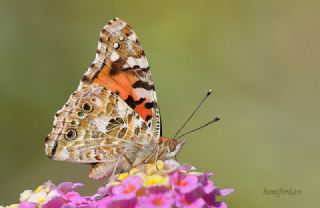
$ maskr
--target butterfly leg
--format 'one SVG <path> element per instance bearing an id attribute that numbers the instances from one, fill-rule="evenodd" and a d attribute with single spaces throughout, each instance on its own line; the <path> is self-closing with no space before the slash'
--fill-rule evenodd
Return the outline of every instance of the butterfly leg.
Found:
<path id="1" fill-rule="evenodd" d="M 144 162 L 144 163 L 148 163 L 151 159 L 153 157 L 154 157 L 154 161 L 157 171 L 161 171 L 160 170 L 157 163 L 158 159 L 160 158 L 164 151 L 160 153 L 160 150 L 161 148 L 159 144 L 157 147 L 151 154 Z"/>
<path id="2" fill-rule="evenodd" d="M 125 153 L 121 155 L 125 158 L 125 159 L 129 165 L 130 170 L 133 166 L 133 164 L 130 160 L 125 154 Z"/>
<path id="3" fill-rule="evenodd" d="M 158 146 L 155 156 L 155 165 L 158 172 L 159 172 L 159 170 L 157 162 L 159 156 L 160 146 Z"/>
<path id="4" fill-rule="evenodd" d="M 113 178 L 115 177 L 117 170 L 118 172 L 118 168 L 120 165 L 120 170 L 126 171 L 127 170 L 132 168 L 133 167 L 132 163 L 128 157 L 127 158 L 126 153 L 128 150 L 127 148 L 118 158 L 115 166 L 114 167 L 113 171 L 110 178 L 110 181 L 115 179 Z M 124 158 L 127 163 L 129 166 L 129 167 L 125 165 L 124 161 L 122 159 Z"/>
<path id="5" fill-rule="evenodd" d="M 144 163 L 148 163 L 151 159 L 153 157 L 158 154 L 160 147 L 161 146 L 157 146 L 155 150 L 151 153 L 149 157 L 148 157 L 142 162 Z M 157 159 L 156 157 L 155 159 Z"/>
<path id="6" fill-rule="evenodd" d="M 159 157 L 160 159 L 165 151 L 164 149 L 161 153 L 157 152 L 160 153 L 156 155 L 156 161 L 157 161 Z"/>
<path id="7" fill-rule="evenodd" d="M 110 177 L 109 181 L 113 181 L 115 179 L 116 173 L 117 170 L 120 163 L 121 159 L 123 155 L 120 155 L 117 160 L 117 162 L 116 162 Z"/>
<path id="8" fill-rule="evenodd" d="M 164 149 L 160 154 L 160 148 L 159 146 L 157 153 L 156 151 L 155 160 L 156 168 L 159 172 L 159 170 L 157 162 L 160 157 L 161 159 L 161 157 L 165 151 Z"/>

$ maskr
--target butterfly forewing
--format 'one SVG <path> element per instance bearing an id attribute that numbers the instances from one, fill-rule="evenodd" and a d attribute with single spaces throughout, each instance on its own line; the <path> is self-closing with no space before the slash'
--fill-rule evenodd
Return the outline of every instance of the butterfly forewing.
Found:
<path id="1" fill-rule="evenodd" d="M 97 83 L 105 87 L 115 93 L 142 117 L 146 122 L 148 126 L 154 130 L 154 139 L 157 140 L 160 135 L 160 115 L 157 105 L 156 94 L 153 82 L 151 78 L 151 71 L 143 49 L 138 41 L 136 33 L 133 30 L 127 23 L 122 20 L 115 18 L 105 25 L 101 31 L 95 60 L 83 77 L 79 86 L 93 83 Z"/>

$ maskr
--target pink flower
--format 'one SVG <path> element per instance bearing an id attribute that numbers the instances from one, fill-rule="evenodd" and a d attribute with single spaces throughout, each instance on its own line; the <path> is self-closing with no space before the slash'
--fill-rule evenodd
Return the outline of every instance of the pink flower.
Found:
<path id="1" fill-rule="evenodd" d="M 214 202 L 212 206 L 209 207 L 211 208 L 228 208 L 227 204 L 224 202 Z"/>
<path id="2" fill-rule="evenodd" d="M 146 165 L 127 173 L 120 174 L 115 181 L 112 181 L 98 189 L 96 193 L 91 196 L 82 196 L 75 190 L 83 186 L 81 183 L 64 182 L 57 186 L 48 182 L 34 190 L 28 190 L 23 192 L 20 197 L 21 202 L 17 208 L 112 208 L 136 208 L 140 207 L 145 208 L 151 207 L 158 208 L 202 208 L 227 208 L 227 203 L 216 201 L 216 196 L 225 196 L 233 192 L 233 189 L 218 189 L 210 179 L 211 173 L 191 172 L 195 168 L 188 165 L 181 165 L 175 161 L 157 161 L 157 165 L 153 164 Z"/>
<path id="3" fill-rule="evenodd" d="M 135 196 L 137 191 L 142 187 L 142 178 L 138 176 L 130 176 L 128 177 L 122 181 L 120 185 L 115 186 L 111 188 L 111 193 L 119 198 L 131 198 Z"/>
<path id="4" fill-rule="evenodd" d="M 230 194 L 235 190 L 233 189 L 222 189 L 224 190 L 215 189 L 215 191 L 214 191 L 216 195 L 221 196 L 225 196 Z"/>
<path id="5" fill-rule="evenodd" d="M 100 208 L 105 208 L 110 207 L 111 203 L 112 205 L 113 199 L 110 197 L 104 197 L 104 198 L 98 201 L 97 203 L 97 207 Z"/>
<path id="6" fill-rule="evenodd" d="M 24 202 L 20 204 L 19 204 L 18 208 L 36 208 L 37 207 L 35 203 L 31 202 Z"/>
<path id="7" fill-rule="evenodd" d="M 44 208 L 58 208 L 62 207 L 65 201 L 64 200 L 62 196 L 57 196 L 55 197 L 54 197 L 47 201 L 41 204 L 41 207 Z"/>
<path id="8" fill-rule="evenodd" d="M 150 188 L 149 186 L 147 190 L 148 194 L 160 194 L 165 193 L 171 190 L 166 186 L 151 186 Z"/>
<path id="9" fill-rule="evenodd" d="M 148 208 L 152 207 L 157 208 L 171 208 L 174 203 L 174 199 L 171 194 L 167 194 L 169 193 L 165 194 L 151 194 L 147 196 L 144 196 L 139 199 L 139 207 L 144 208 Z"/>
<path id="10" fill-rule="evenodd" d="M 194 175 L 185 175 L 178 171 L 175 171 L 170 177 L 170 182 L 182 193 L 187 193 L 199 187 L 200 185 L 198 182 L 198 177 Z"/>
<path id="11" fill-rule="evenodd" d="M 76 189 L 78 189 L 84 186 L 82 185 L 84 184 L 79 183 L 65 182 L 63 183 L 62 183 L 57 186 L 57 190 L 62 191 L 60 192 L 66 193 Z"/>
<path id="12" fill-rule="evenodd" d="M 82 196 L 78 193 L 73 191 L 70 191 L 64 195 L 65 197 L 68 201 L 64 206 L 64 208 L 93 208 L 97 207 L 97 202 L 90 199 L 92 198 L 88 197 Z"/>
<path id="13" fill-rule="evenodd" d="M 112 201 L 109 205 L 110 206 L 103 207 L 106 208 L 136 208 L 137 202 L 137 198 L 132 198 L 128 199 L 119 199 L 121 200 L 116 199 Z"/>
<path id="14" fill-rule="evenodd" d="M 176 201 L 175 205 L 179 208 L 201 208 L 205 206 L 206 204 L 205 200 L 204 200 L 201 198 L 191 200 L 187 197 L 183 195 L 176 195 Z"/>

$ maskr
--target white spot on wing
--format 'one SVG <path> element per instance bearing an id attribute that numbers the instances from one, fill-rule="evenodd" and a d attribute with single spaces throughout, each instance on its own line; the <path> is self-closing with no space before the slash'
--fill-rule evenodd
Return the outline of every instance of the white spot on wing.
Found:
<path id="1" fill-rule="evenodd" d="M 93 124 L 97 129 L 97 131 L 106 132 L 106 127 L 108 124 L 107 120 L 103 119 L 98 117 L 99 118 L 95 118 L 92 122 L 92 126 Z"/>
<path id="2" fill-rule="evenodd" d="M 147 68 L 149 66 L 148 63 L 148 62 L 145 56 L 141 56 L 140 58 L 128 57 L 127 61 L 126 59 L 126 64 L 124 64 L 124 68 L 129 68 L 129 67 L 131 68 L 135 66 L 138 66 L 143 69 Z"/>
<path id="3" fill-rule="evenodd" d="M 119 60 L 120 57 L 118 53 L 116 52 L 112 52 L 110 56 L 110 60 L 113 62 L 114 62 L 118 60 Z"/>
<path id="4" fill-rule="evenodd" d="M 119 23 L 113 26 L 109 27 L 110 28 L 112 32 L 116 33 L 116 32 L 121 30 L 122 29 L 126 26 L 126 23 L 124 22 L 119 22 Z"/>
<path id="5" fill-rule="evenodd" d="M 137 41 L 137 37 L 136 37 L 135 33 L 132 33 L 129 37 L 131 40 L 136 41 Z"/>
<path id="6" fill-rule="evenodd" d="M 134 91 L 138 97 L 141 97 L 152 98 L 154 93 L 153 92 L 152 90 L 147 90 L 143 88 L 136 88 Z"/>
<path id="7" fill-rule="evenodd" d="M 123 100 L 119 100 L 117 104 L 118 105 L 117 107 L 117 111 L 119 115 L 121 118 L 125 118 L 127 113 L 128 106 Z"/>
<path id="8" fill-rule="evenodd" d="M 100 95 L 102 93 L 103 89 L 103 87 L 95 87 L 91 89 L 91 92 L 97 95 Z"/>
<path id="9" fill-rule="evenodd" d="M 65 148 L 64 148 L 60 151 L 59 156 L 61 158 L 69 158 L 70 156 L 70 152 Z"/>
<path id="10" fill-rule="evenodd" d="M 156 102 L 157 100 L 156 92 L 153 93 L 154 99 Z"/>
<path id="11" fill-rule="evenodd" d="M 115 42 L 113 45 L 114 48 L 117 49 L 118 49 L 120 45 L 118 44 L 120 43 Z"/>

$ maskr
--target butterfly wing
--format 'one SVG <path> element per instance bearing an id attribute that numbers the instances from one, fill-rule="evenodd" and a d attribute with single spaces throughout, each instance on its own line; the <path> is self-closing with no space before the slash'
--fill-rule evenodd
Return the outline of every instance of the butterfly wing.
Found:
<path id="1" fill-rule="evenodd" d="M 118 18 L 114 18 L 101 30 L 95 59 L 83 77 L 80 83 L 80 87 L 94 83 L 97 83 L 105 87 L 115 93 L 131 107 L 134 111 L 138 113 L 147 124 L 154 132 L 154 140 L 158 140 L 161 133 L 161 126 L 160 115 L 157 103 L 156 93 L 151 76 L 150 68 L 143 49 L 140 44 L 134 31 L 126 22 Z"/>
<path id="2" fill-rule="evenodd" d="M 153 133 L 141 116 L 130 107 L 116 94 L 102 86 L 98 84 L 94 83 L 80 88 L 73 93 L 63 108 L 56 113 L 52 131 L 46 138 L 46 152 L 47 156 L 53 159 L 73 162 L 88 163 L 92 164 L 89 175 L 91 178 L 98 179 L 105 177 L 109 177 L 118 171 L 129 169 L 130 165 L 126 159 L 134 161 L 137 153 L 143 147 L 153 143 Z"/>
<path id="3" fill-rule="evenodd" d="M 56 114 L 52 131 L 46 138 L 46 153 L 51 159 L 94 164 L 91 174 L 94 178 L 99 178 L 104 175 L 109 175 L 123 160 L 119 161 L 122 155 L 134 160 L 136 152 L 145 146 L 153 143 L 157 144 L 161 133 L 160 116 L 154 88 L 148 63 L 142 48 L 138 41 L 135 33 L 128 24 L 117 18 L 110 21 L 101 31 L 95 60 L 83 77 L 78 88 L 70 97 L 66 104 Z"/>
<path id="4" fill-rule="evenodd" d="M 152 142 L 153 132 L 147 126 L 144 120 L 117 95 L 111 91 L 100 85 L 96 84 L 93 84 L 79 89 L 72 94 L 67 102 L 62 109 L 57 112 L 55 116 L 52 132 L 47 136 L 46 143 L 46 154 L 51 158 L 58 160 L 86 163 L 111 162 L 116 162 L 121 154 L 126 154 L 131 155 L 135 147 L 143 146 Z"/>

